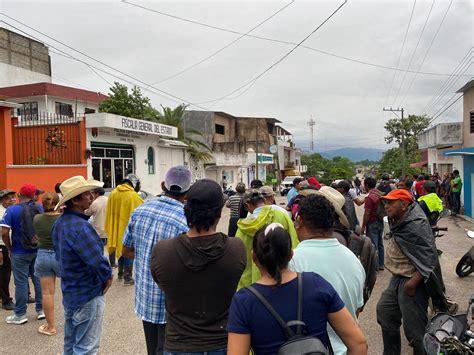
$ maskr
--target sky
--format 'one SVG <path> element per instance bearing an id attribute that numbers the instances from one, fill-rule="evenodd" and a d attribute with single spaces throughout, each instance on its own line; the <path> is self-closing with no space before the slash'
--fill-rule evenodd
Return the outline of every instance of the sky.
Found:
<path id="1" fill-rule="evenodd" d="M 49 45 L 52 64 L 53 82 L 106 93 L 113 82 L 139 85 L 157 108 L 161 105 L 173 107 L 184 102 L 190 104 L 190 108 L 223 111 L 236 116 L 274 117 L 294 135 L 294 140 L 301 149 L 308 150 L 310 139 L 309 119 L 314 118 L 314 146 L 319 151 L 349 147 L 362 147 L 386 149 L 384 124 L 396 114 L 383 111 L 383 107 L 404 108 L 405 114 L 438 116 L 434 123 L 462 121 L 462 99 L 455 101 L 460 95 L 454 93 L 474 76 L 473 55 L 473 2 L 460 0 L 411 1 L 365 1 L 349 0 L 330 18 L 322 24 L 344 1 L 225 1 L 150 1 L 130 0 L 86 1 L 43 1 L 1 0 L 0 5 L 0 26 L 28 35 Z"/>

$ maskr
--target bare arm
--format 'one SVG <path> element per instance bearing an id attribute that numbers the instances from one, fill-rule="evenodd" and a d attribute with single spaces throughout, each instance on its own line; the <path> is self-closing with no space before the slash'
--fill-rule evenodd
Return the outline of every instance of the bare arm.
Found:
<path id="1" fill-rule="evenodd" d="M 348 349 L 347 354 L 354 355 L 367 355 L 367 342 L 365 337 L 360 328 L 346 307 L 340 310 L 340 311 L 328 314 L 328 321 L 331 326 L 344 343 Z"/>
<path id="2" fill-rule="evenodd" d="M 361 228 L 361 233 L 364 234 L 366 233 L 366 228 L 368 224 L 370 217 L 371 213 L 371 210 L 369 209 L 365 209 L 363 217 L 363 220 Z"/>
<path id="3" fill-rule="evenodd" d="M 364 199 L 359 197 L 353 200 L 353 201 L 356 205 L 360 206 L 364 204 Z"/>
<path id="4" fill-rule="evenodd" d="M 1 227 L 2 231 L 2 239 L 6 247 L 10 252 L 11 249 L 11 245 L 9 231 L 10 233 L 10 228 L 3 226 Z"/>
<path id="5" fill-rule="evenodd" d="M 135 252 L 133 247 L 122 246 L 122 256 L 128 259 L 134 259 L 134 254 Z"/>
<path id="6" fill-rule="evenodd" d="M 250 347 L 251 339 L 250 334 L 246 334 L 228 333 L 228 338 L 227 355 L 248 355 L 250 352 Z"/>

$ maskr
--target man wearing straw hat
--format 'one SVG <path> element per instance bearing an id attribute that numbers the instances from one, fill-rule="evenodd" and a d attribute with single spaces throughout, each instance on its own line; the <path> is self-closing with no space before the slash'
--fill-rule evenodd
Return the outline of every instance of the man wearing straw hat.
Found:
<path id="1" fill-rule="evenodd" d="M 96 354 L 99 348 L 105 304 L 104 296 L 112 284 L 112 270 L 107 260 L 103 255 L 103 247 L 99 236 L 83 212 L 90 207 L 92 200 L 91 190 L 104 186 L 102 182 L 91 180 L 87 181 L 81 176 L 74 176 L 64 181 L 60 187 L 62 198 L 56 206 L 65 205 L 64 214 L 55 222 L 52 232 L 56 257 L 59 261 L 65 320 L 64 339 L 64 354 Z"/>

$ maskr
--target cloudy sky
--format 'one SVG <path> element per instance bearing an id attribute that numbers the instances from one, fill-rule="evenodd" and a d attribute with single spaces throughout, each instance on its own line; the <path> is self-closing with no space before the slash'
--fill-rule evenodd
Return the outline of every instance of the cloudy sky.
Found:
<path id="1" fill-rule="evenodd" d="M 462 99 L 454 102 L 459 95 L 454 93 L 474 75 L 472 63 L 473 29 L 473 2 L 460 0 L 411 1 L 364 1 L 350 0 L 300 46 L 295 46 L 319 27 L 344 1 L 196 1 L 156 1 L 126 0 L 133 5 L 120 0 L 98 1 L 41 1 L 3 0 L 0 4 L 0 25 L 16 31 L 12 25 L 51 47 L 53 82 L 107 93 L 112 81 L 138 84 L 156 106 L 175 106 L 180 102 L 193 103 L 201 109 L 227 112 L 233 115 L 274 117 L 282 121 L 282 125 L 294 134 L 296 142 L 304 149 L 308 149 L 310 136 L 307 123 L 311 115 L 315 121 L 315 146 L 320 150 L 348 147 L 386 148 L 383 125 L 393 114 L 381 111 L 383 107 L 404 107 L 406 114 L 427 114 L 433 116 L 448 108 L 435 122 L 461 121 Z M 64 55 L 79 59 L 97 68 L 95 72 L 88 66 Z M 110 66 L 105 66 L 71 49 L 75 49 Z M 99 70 L 104 70 L 121 78 L 117 78 Z M 53 40 L 64 42 L 69 48 Z"/>

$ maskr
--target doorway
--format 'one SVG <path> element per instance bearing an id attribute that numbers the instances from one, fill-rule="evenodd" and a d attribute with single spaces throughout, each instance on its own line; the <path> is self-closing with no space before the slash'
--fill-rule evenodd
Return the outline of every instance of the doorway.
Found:
<path id="1" fill-rule="evenodd" d="M 94 179 L 104 182 L 104 188 L 114 188 L 129 174 L 134 173 L 134 154 L 133 147 L 125 147 L 119 146 L 115 147 L 104 147 L 92 145 L 92 151 L 93 155 L 92 162 L 92 175 Z"/>

